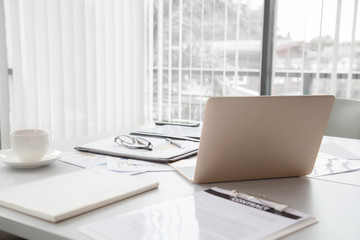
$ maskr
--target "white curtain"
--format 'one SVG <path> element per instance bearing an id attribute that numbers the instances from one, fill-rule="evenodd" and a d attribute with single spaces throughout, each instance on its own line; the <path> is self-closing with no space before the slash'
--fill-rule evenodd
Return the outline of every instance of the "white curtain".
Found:
<path id="1" fill-rule="evenodd" d="M 0 133 L 8 133 L 10 131 L 9 126 L 9 93 L 8 89 L 9 89 L 8 77 L 7 54 L 6 44 L 5 31 L 5 22 L 4 1 L 0 0 Z M 9 137 L 1 134 L 0 143 L 0 150 L 2 146 L 9 146 Z"/>
<path id="2" fill-rule="evenodd" d="M 11 129 L 30 128 L 42 128 L 51 130 L 53 139 L 59 139 L 90 135 L 134 127 L 144 122 L 144 23 L 144 4 L 143 0 L 124 1 L 120 0 L 5 0 L 9 56 L 9 64 L 12 69 L 12 78 L 10 82 L 10 121 Z"/>

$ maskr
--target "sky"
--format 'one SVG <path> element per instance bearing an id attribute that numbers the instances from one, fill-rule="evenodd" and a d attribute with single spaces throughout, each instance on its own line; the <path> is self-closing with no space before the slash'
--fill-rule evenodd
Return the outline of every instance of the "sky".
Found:
<path id="1" fill-rule="evenodd" d="M 320 32 L 321 14 L 322 0 L 278 0 L 278 15 L 277 24 L 278 34 L 285 36 L 289 34 L 293 40 L 308 41 L 319 36 Z M 322 26 L 322 36 L 330 35 L 333 39 L 335 35 L 336 17 L 338 1 L 341 3 L 340 36 L 340 42 L 350 42 L 352 38 L 353 25 L 354 19 L 354 4 L 356 0 L 324 0 Z M 360 4 L 357 5 L 357 20 L 355 40 L 360 42 Z"/>

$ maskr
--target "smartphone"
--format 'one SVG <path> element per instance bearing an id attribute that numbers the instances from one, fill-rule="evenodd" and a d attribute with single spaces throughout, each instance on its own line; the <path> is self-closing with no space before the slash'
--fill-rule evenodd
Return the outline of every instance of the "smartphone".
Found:
<path id="1" fill-rule="evenodd" d="M 200 123 L 198 122 L 182 120 L 164 120 L 160 121 L 155 121 L 155 124 L 158 125 L 175 125 L 179 126 L 194 127 L 199 127 L 200 125 Z"/>

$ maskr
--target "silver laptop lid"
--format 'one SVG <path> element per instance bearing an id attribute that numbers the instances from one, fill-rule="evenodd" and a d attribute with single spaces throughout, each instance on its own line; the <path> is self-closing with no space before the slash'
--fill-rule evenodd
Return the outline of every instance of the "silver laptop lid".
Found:
<path id="1" fill-rule="evenodd" d="M 271 178 L 297 176 L 301 176 L 311 173 L 313 168 L 334 101 L 334 96 L 323 95 L 321 96 L 267 96 L 245 97 L 215 97 L 209 99 L 206 106 L 198 156 L 194 178 L 194 182 L 199 183 Z"/>

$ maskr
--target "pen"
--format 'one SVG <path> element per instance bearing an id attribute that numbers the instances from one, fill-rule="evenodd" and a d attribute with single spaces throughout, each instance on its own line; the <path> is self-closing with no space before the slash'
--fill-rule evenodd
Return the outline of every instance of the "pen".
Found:
<path id="1" fill-rule="evenodd" d="M 171 144 L 172 144 L 180 148 L 184 148 L 185 147 L 180 144 L 180 143 L 169 138 L 165 138 L 165 140 Z"/>

